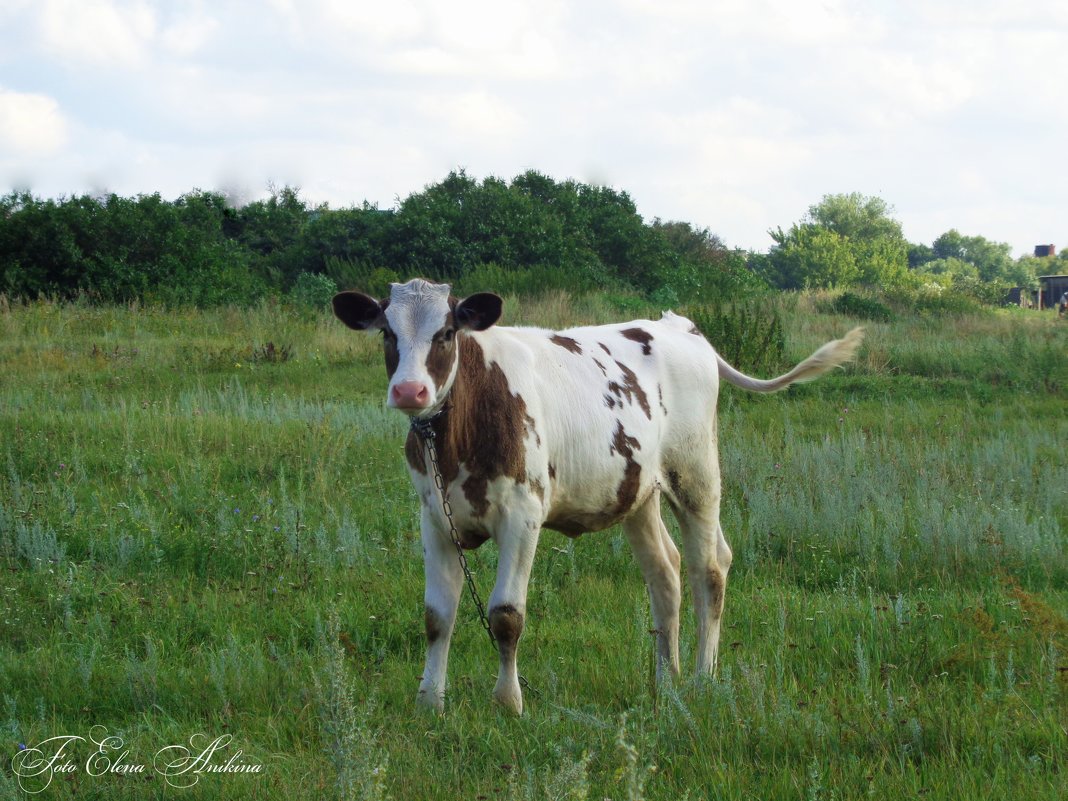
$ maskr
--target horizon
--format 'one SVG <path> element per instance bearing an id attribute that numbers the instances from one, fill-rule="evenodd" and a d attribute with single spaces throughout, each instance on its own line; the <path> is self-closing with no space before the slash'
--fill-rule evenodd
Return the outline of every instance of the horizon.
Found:
<path id="1" fill-rule="evenodd" d="M 392 4 L 272 1 L 254 8 L 233 2 L 175 8 L 162 2 L 10 0 L 0 3 L 0 192 L 26 188 L 38 197 L 111 193 L 176 198 L 196 187 L 250 201 L 268 196 L 267 185 L 300 187 L 305 202 L 343 208 L 367 202 L 384 209 L 463 167 L 472 177 L 509 179 L 528 170 L 626 191 L 644 219 L 680 220 L 716 233 L 728 247 L 764 252 L 773 244 L 766 231 L 796 223 L 825 195 L 856 192 L 885 200 L 910 242 L 927 244 L 950 229 L 1010 245 L 1014 257 L 1032 254 L 1035 245 L 1068 242 L 1068 186 L 1051 172 L 1063 159 L 1063 132 L 1068 126 L 1068 89 L 1058 77 L 1068 73 L 1068 9 L 1048 0 L 1003 7 L 995 2 L 865 4 L 843 0 L 820 2 L 602 2 L 574 8 L 564 2 L 500 4 L 469 0 L 443 8 L 423 0 Z"/>

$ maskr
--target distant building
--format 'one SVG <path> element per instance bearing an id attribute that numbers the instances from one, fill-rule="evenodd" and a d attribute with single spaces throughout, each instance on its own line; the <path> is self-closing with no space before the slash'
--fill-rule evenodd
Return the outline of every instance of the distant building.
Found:
<path id="1" fill-rule="evenodd" d="M 1054 308 L 1062 295 L 1068 291 L 1068 275 L 1050 275 L 1039 277 L 1038 307 L 1041 309 Z"/>
<path id="2" fill-rule="evenodd" d="M 1033 308 L 1033 297 L 1035 293 L 1025 288 L 1018 287 L 1010 288 L 1002 302 L 1003 306 L 1011 305 L 1023 308 Z"/>
<path id="3" fill-rule="evenodd" d="M 1047 245 L 1036 245 L 1034 249 L 1034 256 L 1039 258 L 1048 257 L 1052 257 L 1056 255 L 1056 247 L 1052 244 Z"/>

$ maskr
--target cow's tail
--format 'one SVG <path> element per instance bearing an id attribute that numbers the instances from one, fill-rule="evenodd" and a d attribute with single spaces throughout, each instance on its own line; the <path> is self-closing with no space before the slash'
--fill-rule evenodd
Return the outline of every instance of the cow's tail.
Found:
<path id="1" fill-rule="evenodd" d="M 767 380 L 756 379 L 738 371 L 716 353 L 720 378 L 734 385 L 747 390 L 764 393 L 778 391 L 798 382 L 810 381 L 852 360 L 863 338 L 863 327 L 856 327 L 847 333 L 843 338 L 826 343 L 787 373 L 776 378 Z"/>

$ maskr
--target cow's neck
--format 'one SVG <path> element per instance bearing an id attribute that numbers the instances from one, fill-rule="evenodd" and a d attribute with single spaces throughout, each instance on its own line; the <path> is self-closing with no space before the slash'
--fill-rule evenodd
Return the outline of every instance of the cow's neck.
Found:
<path id="1" fill-rule="evenodd" d="M 458 476 L 461 463 L 469 475 L 464 486 L 473 481 L 476 485 L 504 475 L 521 482 L 526 478 L 524 438 L 529 418 L 524 400 L 510 391 L 505 374 L 497 363 L 487 365 L 481 344 L 473 336 L 462 334 L 457 336 L 459 366 L 442 413 L 431 421 L 440 471 L 446 483 L 450 483 Z M 419 442 L 418 453 L 413 453 L 409 438 L 408 463 L 421 472 L 427 472 L 422 454 L 426 451 Z"/>
<path id="2" fill-rule="evenodd" d="M 447 483 L 457 478 L 459 464 L 468 461 L 478 421 L 473 418 L 477 410 L 476 399 L 472 396 L 470 374 L 475 370 L 484 371 L 481 347 L 468 336 L 461 332 L 456 337 L 459 363 L 454 380 L 442 409 L 430 420 L 440 472 Z"/>

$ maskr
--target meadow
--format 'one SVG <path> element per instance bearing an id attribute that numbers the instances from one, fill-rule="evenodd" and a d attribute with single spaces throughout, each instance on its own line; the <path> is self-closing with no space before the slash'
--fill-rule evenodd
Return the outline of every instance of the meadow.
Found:
<path id="1" fill-rule="evenodd" d="M 465 597 L 452 647 L 446 715 L 433 716 L 414 707 L 424 648 L 419 508 L 402 460 L 406 421 L 383 407 L 385 379 L 379 339 L 349 332 L 328 314 L 274 304 L 206 310 L 48 303 L 0 304 L 0 798 L 97 799 L 639 799 L 1064 798 L 1068 779 L 1068 324 L 1049 314 L 1003 311 L 872 323 L 856 366 L 768 398 L 726 388 L 720 400 L 724 530 L 733 548 L 719 674 L 656 688 L 646 589 L 618 529 L 573 539 L 544 531 L 534 569 L 519 666 L 534 688 L 519 720 L 500 712 L 490 701 L 497 661 Z M 603 298 L 555 296 L 506 303 L 506 322 L 557 327 L 653 314 Z M 817 298 L 779 298 L 790 363 L 858 321 L 817 311 Z M 163 776 L 152 767 L 154 754 L 196 736 L 233 738 L 213 761 L 260 766 L 260 771 Z M 58 736 L 81 736 L 66 749 L 76 769 L 16 779 L 12 762 L 22 750 Z M 484 597 L 490 589 L 497 553 L 490 542 L 471 558 Z M 682 663 L 692 665 L 693 620 L 684 594 Z M 94 757 L 105 731 L 123 744 Z"/>

